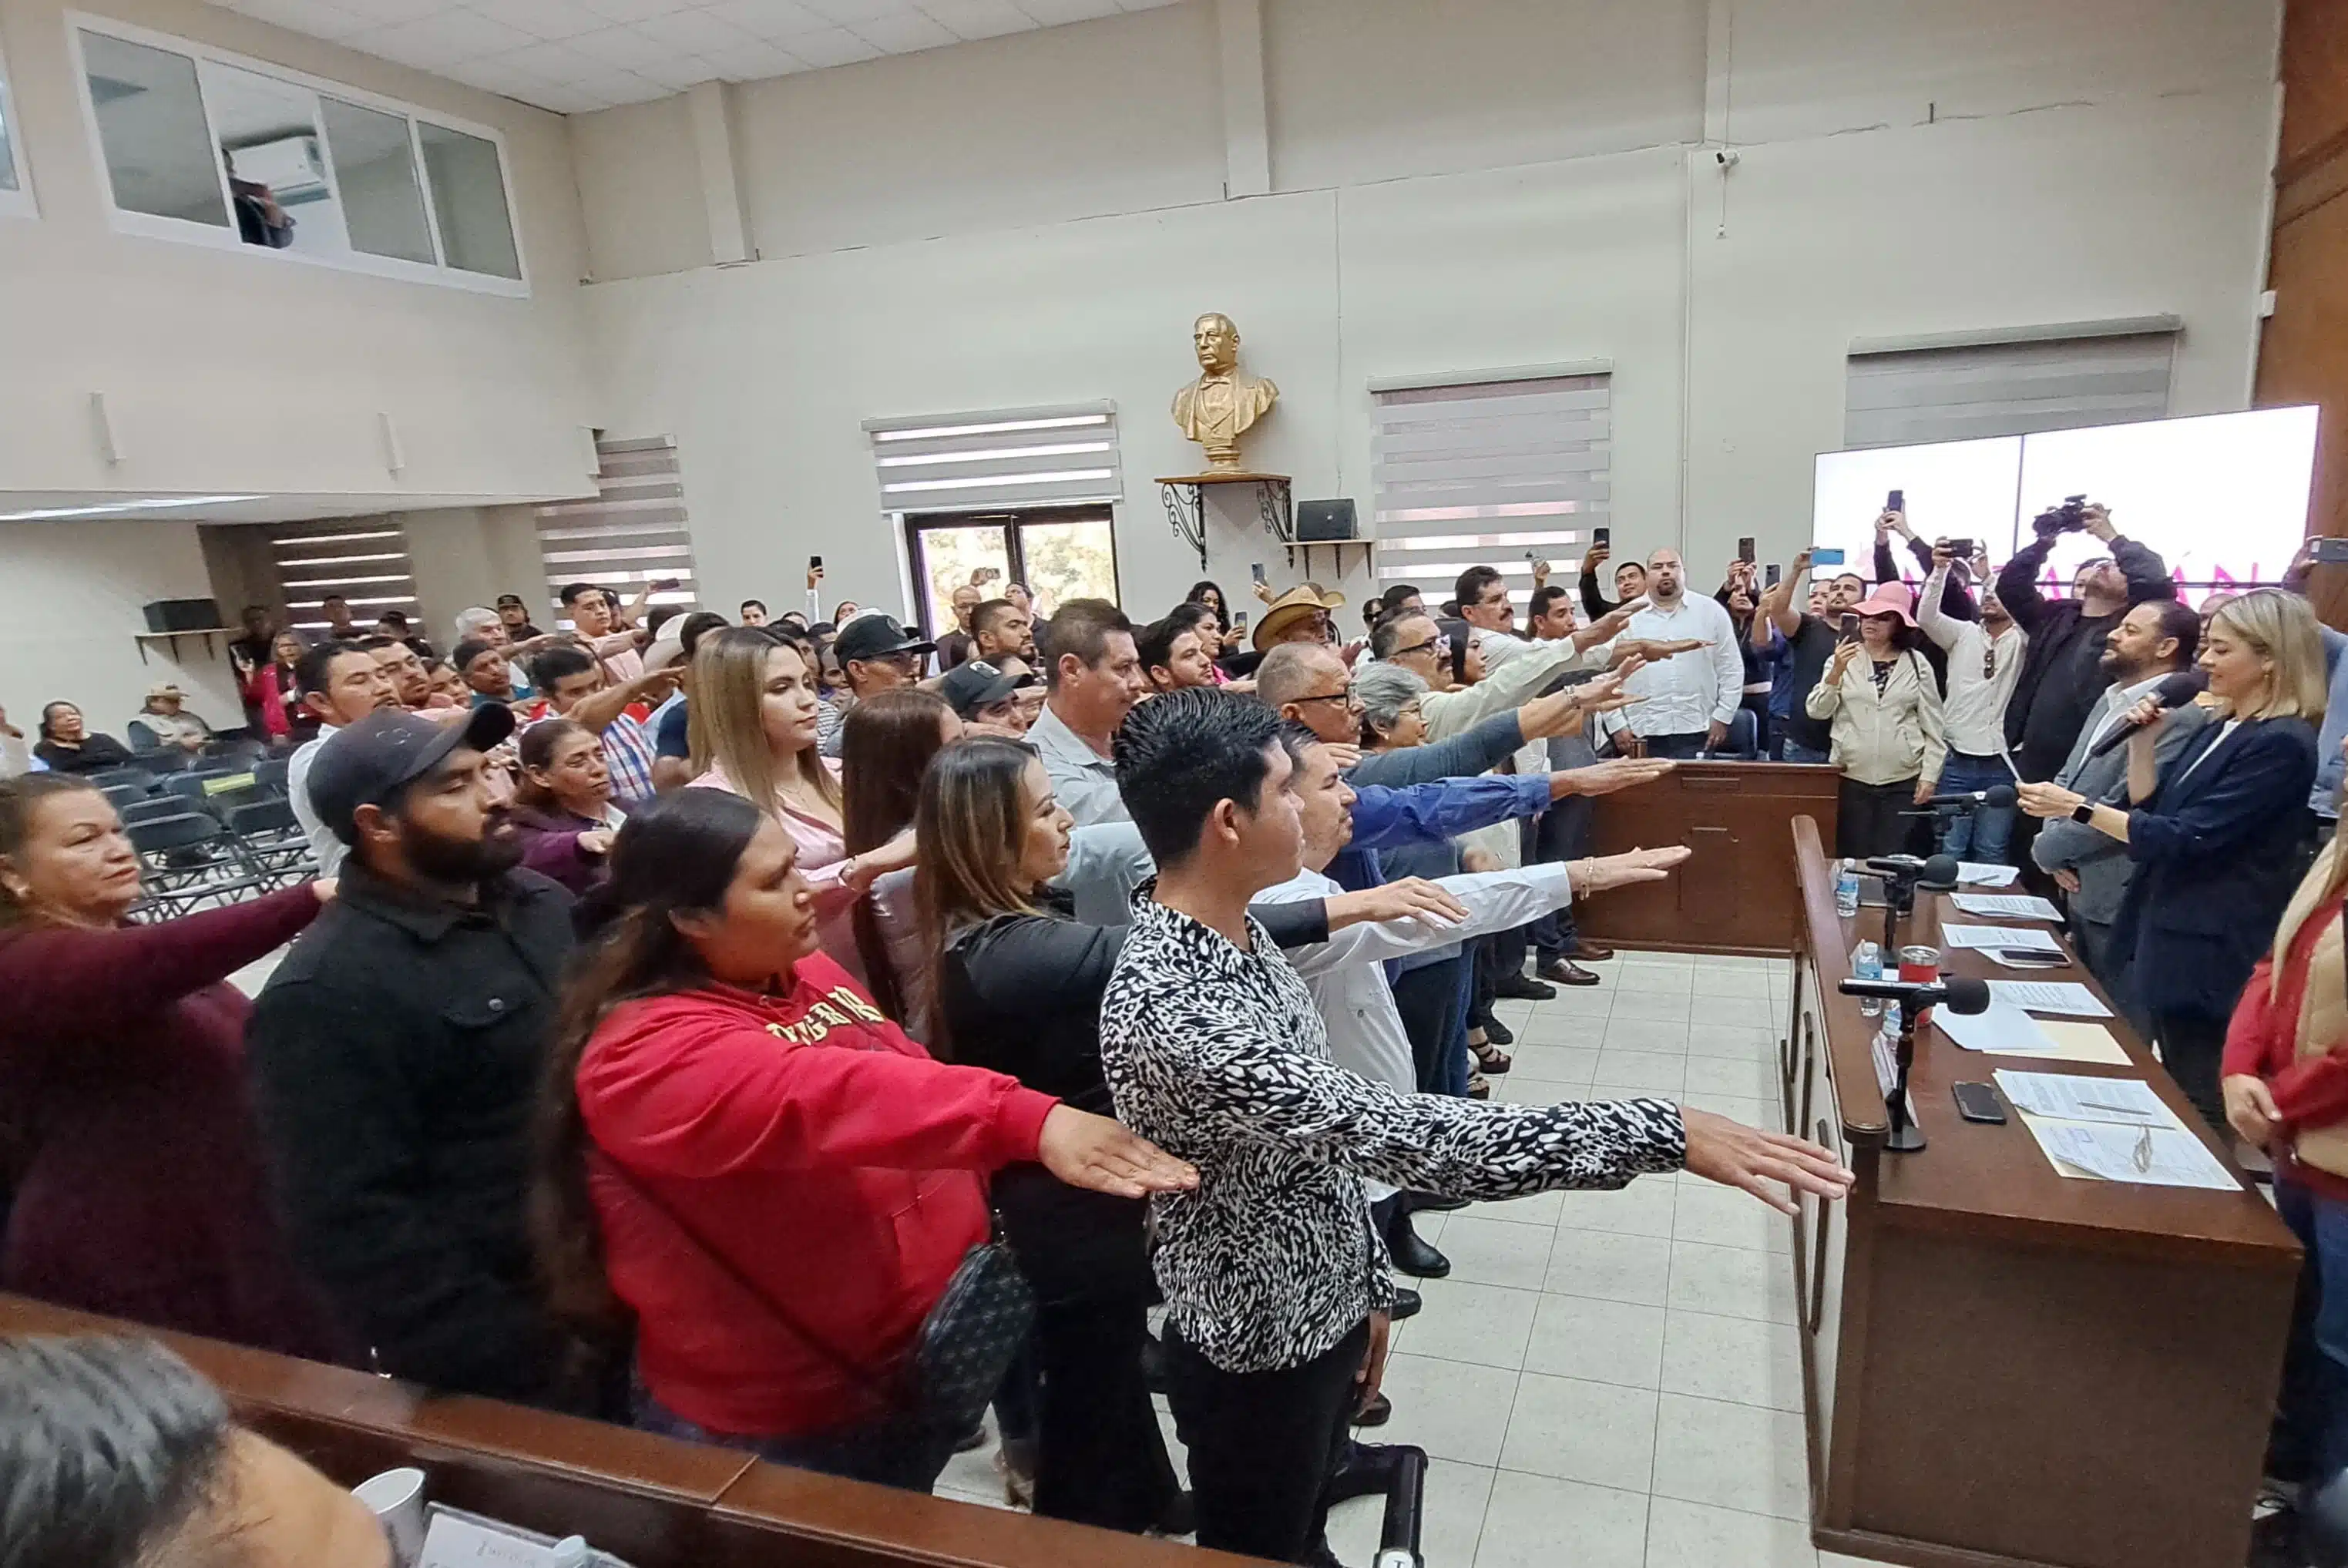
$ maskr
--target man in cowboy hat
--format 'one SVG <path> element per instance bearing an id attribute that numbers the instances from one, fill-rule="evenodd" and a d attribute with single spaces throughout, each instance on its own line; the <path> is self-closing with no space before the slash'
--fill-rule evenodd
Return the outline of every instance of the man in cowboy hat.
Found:
<path id="1" fill-rule="evenodd" d="M 184 694 L 177 685 L 164 681 L 149 687 L 144 706 L 131 722 L 151 732 L 155 749 L 174 748 L 191 753 L 199 751 L 213 738 L 208 722 L 183 707 Z"/>

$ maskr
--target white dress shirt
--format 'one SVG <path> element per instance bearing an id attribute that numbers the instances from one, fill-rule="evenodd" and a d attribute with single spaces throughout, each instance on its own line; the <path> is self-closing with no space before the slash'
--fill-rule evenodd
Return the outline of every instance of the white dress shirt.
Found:
<path id="1" fill-rule="evenodd" d="M 319 748 L 337 731 L 337 727 L 322 726 L 317 736 L 296 748 L 287 761 L 286 784 L 289 803 L 306 837 L 321 879 L 335 877 L 349 847 L 318 818 L 311 805 L 306 788 L 307 777 Z"/>
<path id="2" fill-rule="evenodd" d="M 1060 718 L 1047 702 L 1025 738 L 1043 762 L 1059 804 L 1070 811 L 1078 826 L 1131 820 L 1117 789 L 1114 763 L 1098 753 Z"/>
<path id="3" fill-rule="evenodd" d="M 1677 607 L 1667 610 L 1652 603 L 1631 617 L 1623 636 L 1649 640 L 1700 639 L 1711 644 L 1646 665 L 1627 681 L 1623 690 L 1638 700 L 1622 712 L 1605 714 L 1607 733 L 1618 733 L 1626 726 L 1639 737 L 1705 733 L 1712 723 L 1728 724 L 1741 706 L 1745 671 L 1735 630 L 1727 610 L 1707 595 L 1684 594 Z"/>

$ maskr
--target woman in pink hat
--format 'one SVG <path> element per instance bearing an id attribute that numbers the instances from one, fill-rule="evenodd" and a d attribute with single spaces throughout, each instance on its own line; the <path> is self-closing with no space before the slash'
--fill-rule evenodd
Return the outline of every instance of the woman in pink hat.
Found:
<path id="1" fill-rule="evenodd" d="M 1882 583 L 1843 617 L 1844 637 L 1828 668 L 1805 701 L 1811 718 L 1831 721 L 1830 763 L 1841 769 L 1837 853 L 1861 857 L 1892 854 L 1929 846 L 1928 818 L 1902 816 L 1934 792 L 1947 748 L 1940 693 L 1931 668 L 1917 649 L 1918 634 L 1907 585 L 1894 580 Z"/>

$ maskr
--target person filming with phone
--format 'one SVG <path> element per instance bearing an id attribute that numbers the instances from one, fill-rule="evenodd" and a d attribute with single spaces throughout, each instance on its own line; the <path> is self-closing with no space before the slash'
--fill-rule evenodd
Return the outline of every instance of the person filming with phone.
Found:
<path id="1" fill-rule="evenodd" d="M 1946 737 L 1939 689 L 1921 654 L 1906 584 L 1890 581 L 1844 614 L 1842 638 L 1820 679 L 1805 700 L 1807 717 L 1830 723 L 1830 762 L 1844 772 L 1838 791 L 1838 854 L 1868 857 L 1907 852 L 1921 841 L 1924 819 L 1908 814 L 1933 794 L 1946 757 Z"/>

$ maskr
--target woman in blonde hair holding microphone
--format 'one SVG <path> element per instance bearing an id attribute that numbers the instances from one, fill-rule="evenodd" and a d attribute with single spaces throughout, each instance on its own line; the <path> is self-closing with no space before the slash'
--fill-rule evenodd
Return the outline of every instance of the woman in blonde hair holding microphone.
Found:
<path id="1" fill-rule="evenodd" d="M 2214 719 L 2164 767 L 2156 767 L 2153 746 L 2167 715 L 2154 696 L 2132 711 L 2126 803 L 2096 802 L 2047 782 L 2019 786 L 2021 809 L 2038 818 L 2071 817 L 2126 844 L 2135 870 L 2113 930 L 2113 964 L 2127 968 L 2127 987 L 2152 1021 L 2164 1063 L 2213 1128 L 2228 1122 L 2218 1078 L 2228 1021 L 2288 901 L 2302 850 L 2314 828 L 2307 799 L 2316 769 L 2316 730 L 2327 699 L 2326 665 L 2315 618 L 2304 599 L 2265 588 L 2243 594 L 2216 612 L 2199 656 Z"/>

